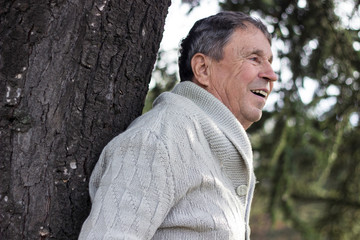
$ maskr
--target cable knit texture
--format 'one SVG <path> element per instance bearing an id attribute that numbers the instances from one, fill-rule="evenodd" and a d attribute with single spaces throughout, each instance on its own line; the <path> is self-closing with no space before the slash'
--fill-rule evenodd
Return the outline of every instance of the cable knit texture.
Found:
<path id="1" fill-rule="evenodd" d="M 185 239 L 234 239 L 238 240 L 249 239 L 249 213 L 255 182 L 253 170 L 251 145 L 244 129 L 231 112 L 217 99 L 205 90 L 190 81 L 177 84 L 173 91 L 161 94 L 154 103 L 153 109 L 135 120 L 124 133 L 113 139 L 104 149 L 90 179 L 90 194 L 93 205 L 89 216 L 83 225 L 79 239 Z"/>

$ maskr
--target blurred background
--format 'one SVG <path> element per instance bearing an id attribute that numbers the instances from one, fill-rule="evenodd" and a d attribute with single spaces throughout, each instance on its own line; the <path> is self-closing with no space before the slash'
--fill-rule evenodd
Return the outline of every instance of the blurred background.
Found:
<path id="1" fill-rule="evenodd" d="M 177 70 L 177 54 L 179 42 L 187 33 L 195 21 L 223 10 L 242 11 L 263 20 L 274 37 L 272 47 L 275 58 L 273 67 L 279 77 L 278 81 L 264 111 L 261 121 L 253 125 L 248 132 L 253 145 L 255 169 L 258 182 L 254 198 L 251 220 L 252 240 L 269 239 L 290 239 L 351 240 L 360 239 L 360 149 L 359 108 L 360 60 L 360 0 L 254 0 L 174 0 L 169 10 L 163 39 L 144 108 L 144 112 L 149 110 L 153 101 L 161 92 L 169 90 L 179 81 Z"/>

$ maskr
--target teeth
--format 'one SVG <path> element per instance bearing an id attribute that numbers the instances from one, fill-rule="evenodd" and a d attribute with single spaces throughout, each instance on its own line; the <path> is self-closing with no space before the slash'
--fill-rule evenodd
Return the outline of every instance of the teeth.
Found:
<path id="1" fill-rule="evenodd" d="M 265 97 L 267 97 L 268 93 L 262 90 L 250 90 L 254 93 Z"/>

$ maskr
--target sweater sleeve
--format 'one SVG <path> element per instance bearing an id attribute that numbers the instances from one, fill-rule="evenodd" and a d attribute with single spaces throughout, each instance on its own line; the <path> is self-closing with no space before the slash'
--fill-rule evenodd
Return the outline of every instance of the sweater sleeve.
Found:
<path id="1" fill-rule="evenodd" d="M 123 136 L 121 135 L 112 141 L 104 150 L 92 174 L 90 181 L 90 193 L 92 201 L 92 208 L 90 213 L 82 228 L 79 239 L 151 239 L 156 231 L 163 221 L 172 206 L 174 198 L 174 185 L 173 176 L 170 164 L 168 152 L 164 143 L 154 134 L 150 132 L 134 133 L 130 133 Z"/>

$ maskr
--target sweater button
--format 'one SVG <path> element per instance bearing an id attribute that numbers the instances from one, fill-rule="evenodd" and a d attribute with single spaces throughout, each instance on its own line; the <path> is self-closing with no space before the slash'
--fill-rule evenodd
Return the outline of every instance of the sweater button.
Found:
<path id="1" fill-rule="evenodd" d="M 241 185 L 236 188 L 236 193 L 240 196 L 245 196 L 247 193 L 247 186 L 245 185 Z"/>

